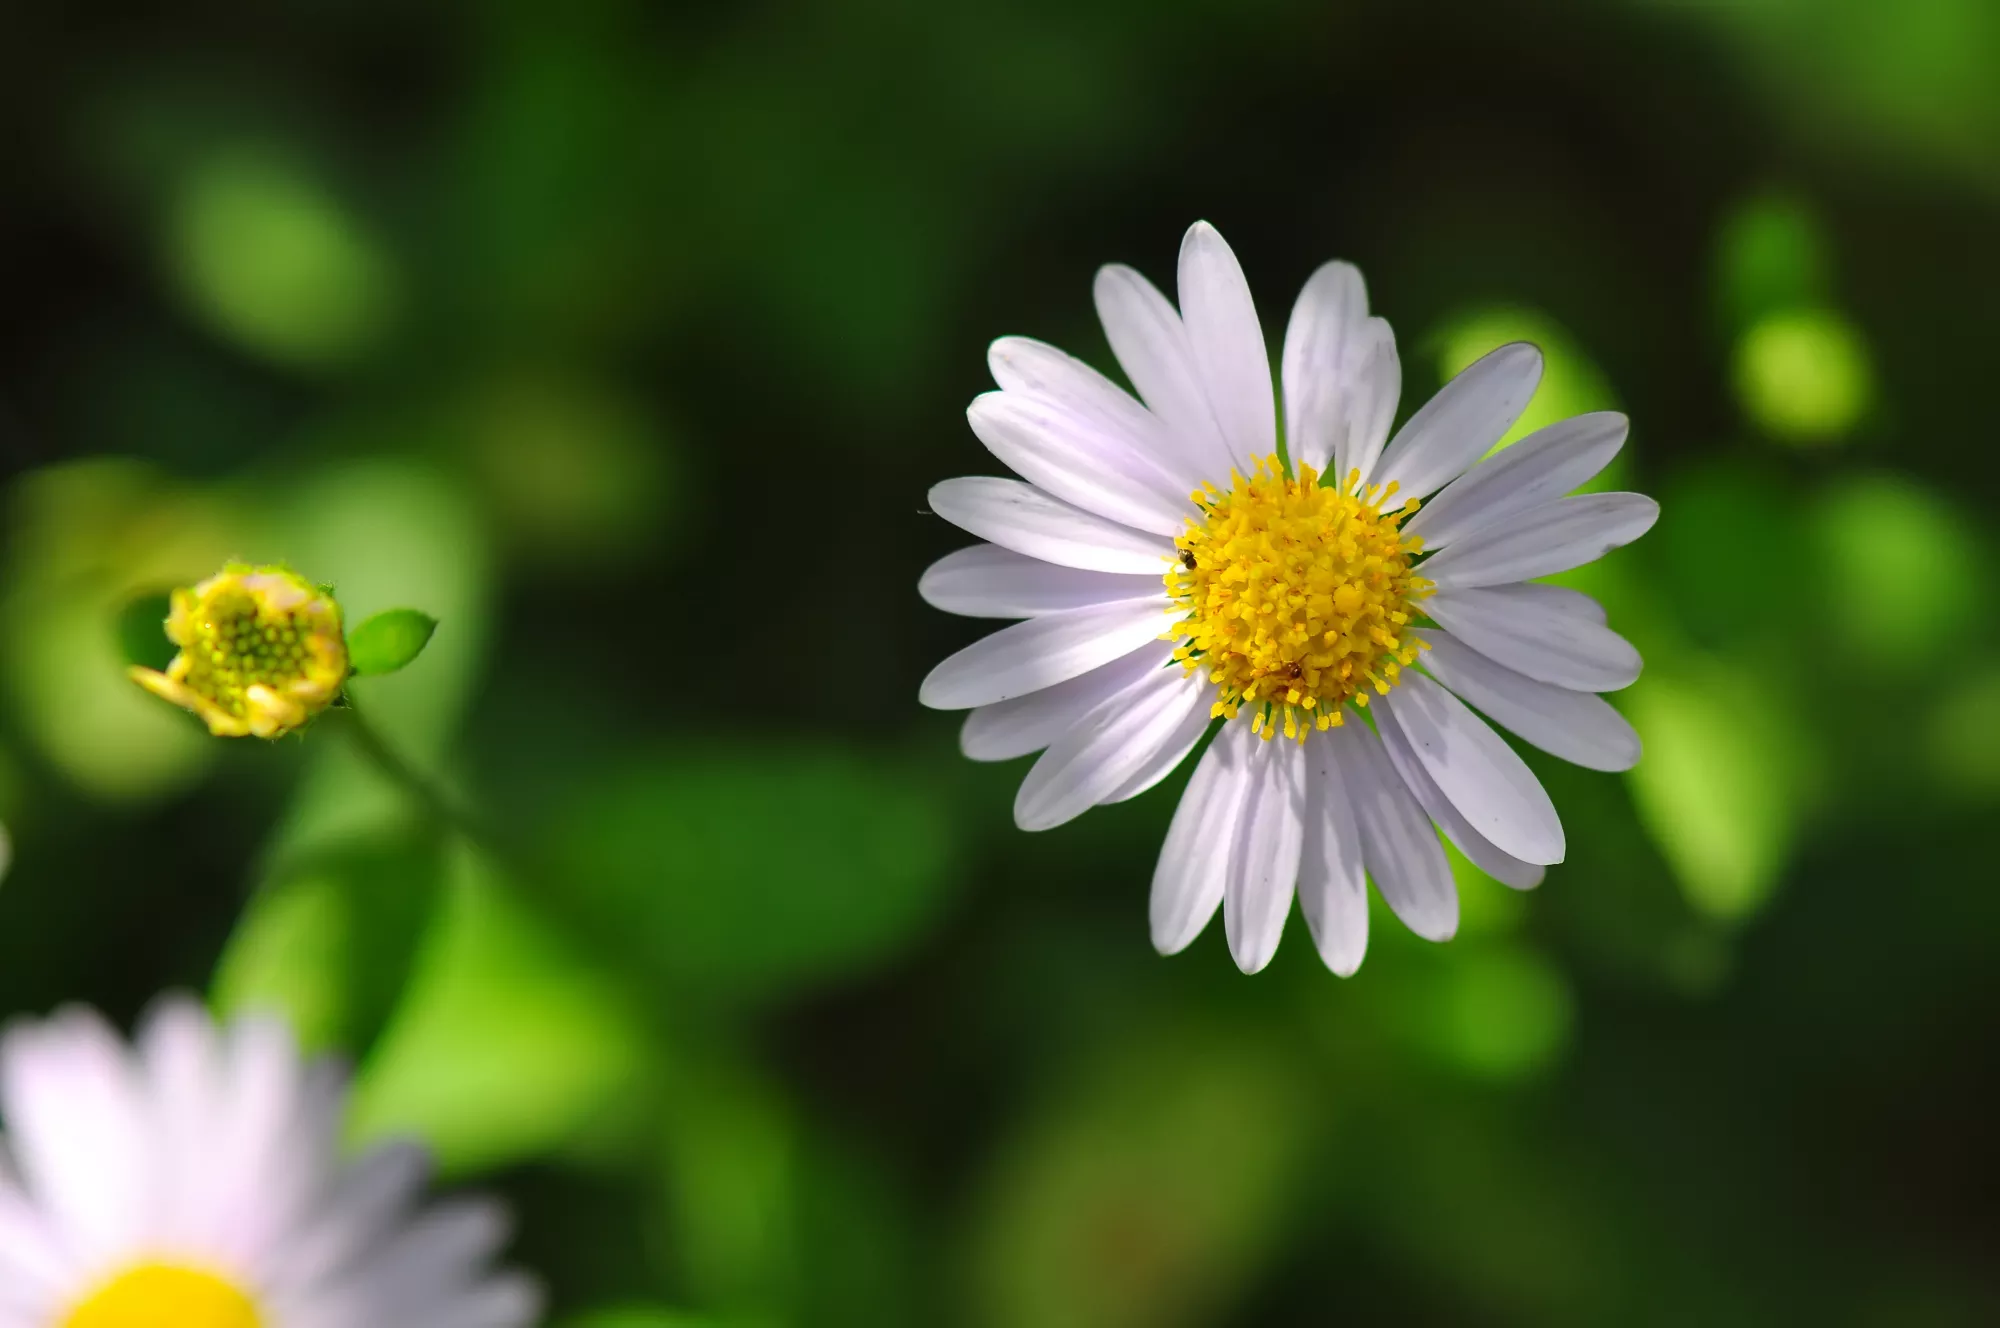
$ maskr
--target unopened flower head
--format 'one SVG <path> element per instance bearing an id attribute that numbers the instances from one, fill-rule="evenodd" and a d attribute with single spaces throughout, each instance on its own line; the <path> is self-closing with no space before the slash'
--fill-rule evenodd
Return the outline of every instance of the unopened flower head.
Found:
<path id="1" fill-rule="evenodd" d="M 347 1093 L 332 1066 L 303 1059 L 286 1024 L 255 1016 L 219 1027 L 190 999 L 161 1004 L 129 1046 L 97 1014 L 78 1008 L 9 1027 L 0 1048 L 0 1324 L 20 1328 L 525 1328 L 538 1320 L 541 1296 L 528 1278 L 493 1267 L 509 1223 L 499 1206 L 475 1197 L 425 1204 L 426 1159 L 414 1145 L 386 1145 L 349 1159 L 340 1141 Z"/>
<path id="2" fill-rule="evenodd" d="M 1108 266 L 1096 278 L 1096 303 L 1109 343 L 1137 396 L 1056 348 L 1015 336 L 994 343 L 988 359 L 998 387 L 969 408 L 974 434 L 1022 480 L 968 476 L 935 486 L 930 508 L 984 542 L 948 555 L 925 573 L 919 590 L 935 606 L 972 617 L 1026 619 L 960 650 L 928 675 L 919 697 L 934 708 L 969 710 L 961 746 L 975 760 L 1041 754 L 1016 795 L 1016 824 L 1041 831 L 1156 786 L 1215 729 L 1182 797 L 1154 872 L 1151 927 L 1162 953 L 1184 949 L 1220 909 L 1234 958 L 1246 972 L 1269 963 L 1296 896 L 1321 957 L 1338 974 L 1355 972 L 1368 941 L 1367 881 L 1418 935 L 1443 941 L 1459 921 L 1453 874 L 1436 830 L 1496 880 L 1525 889 L 1566 856 L 1563 826 L 1539 780 L 1488 719 L 1549 753 L 1597 770 L 1625 770 L 1640 758 L 1639 736 L 1600 695 L 1634 682 L 1642 663 L 1593 599 L 1545 581 L 1643 535 L 1658 515 L 1654 501 L 1634 493 L 1570 494 L 1608 465 L 1626 438 L 1625 417 L 1604 412 L 1562 420 L 1495 452 L 1536 392 L 1542 355 L 1524 342 L 1500 347 L 1463 371 L 1391 435 L 1402 384 L 1396 341 L 1351 264 L 1328 262 L 1305 284 L 1286 327 L 1275 394 L 1262 325 L 1243 272 L 1219 233 L 1199 223 L 1181 246 L 1178 308 L 1132 268 Z"/>
<path id="3" fill-rule="evenodd" d="M 231 564 L 206 582 L 174 591 L 165 633 L 180 649 L 164 673 L 134 666 L 131 676 L 152 692 L 197 714 L 216 736 L 274 738 L 296 730 L 336 700 L 349 671 L 339 606 L 332 596 L 284 567 Z"/>

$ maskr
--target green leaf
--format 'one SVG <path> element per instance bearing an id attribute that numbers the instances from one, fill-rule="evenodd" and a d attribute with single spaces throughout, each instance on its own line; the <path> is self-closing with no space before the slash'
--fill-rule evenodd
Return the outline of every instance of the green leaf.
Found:
<path id="1" fill-rule="evenodd" d="M 220 960 L 212 989 L 217 1009 L 224 1013 L 272 1008 L 286 1015 L 308 1049 L 362 1051 L 373 1041 L 396 1004 L 433 911 L 443 866 L 440 848 L 430 837 L 401 829 L 345 840 L 283 859 L 247 906 Z"/>
<path id="2" fill-rule="evenodd" d="M 409 1134 L 426 1142 L 446 1176 L 463 1176 L 562 1150 L 588 1149 L 626 1121 L 646 1083 L 653 1059 L 644 1032 L 619 992 L 480 862 L 469 855 L 458 858 L 399 1004 L 357 1079 L 349 1127 L 358 1142 Z"/>
<path id="3" fill-rule="evenodd" d="M 1653 663 L 1644 677 L 1621 695 L 1619 703 L 1645 740 L 1645 757 L 1628 775 L 1639 817 L 1679 879 L 1690 902 L 1714 920 L 1729 922 L 1749 917 L 1764 905 L 1791 860 L 1810 804 L 1813 735 L 1764 672 L 1718 658 L 1691 658 Z"/>
<path id="4" fill-rule="evenodd" d="M 423 652 L 437 626 L 437 620 L 419 610 L 401 608 L 384 611 L 368 618 L 349 632 L 347 644 L 352 672 L 363 676 L 393 673 L 405 667 Z"/>
<path id="5" fill-rule="evenodd" d="M 950 823 L 936 792 L 915 779 L 838 748 L 765 746 L 659 755 L 637 768 L 584 783 L 556 818 L 549 853 L 565 886 L 550 903 L 568 911 L 606 953 L 624 960 L 634 974 L 691 999 L 726 1002 L 764 997 L 861 970 L 899 952 L 937 918 L 952 880 Z"/>
<path id="6" fill-rule="evenodd" d="M 1046 1102 L 998 1152 L 974 1225 L 970 1290 L 983 1314 L 959 1316 L 966 1321 L 1006 1324 L 1086 1324 L 1114 1328 L 1236 1321 L 1236 1301 L 1279 1247 L 1271 1236 L 1284 1220 L 1316 1124 L 1325 1110 L 1302 1081 L 1300 1057 L 1280 1044 L 1228 1029 L 1165 1023 L 1105 1056 L 1091 1058 L 1071 1077 L 1036 1091 Z"/>

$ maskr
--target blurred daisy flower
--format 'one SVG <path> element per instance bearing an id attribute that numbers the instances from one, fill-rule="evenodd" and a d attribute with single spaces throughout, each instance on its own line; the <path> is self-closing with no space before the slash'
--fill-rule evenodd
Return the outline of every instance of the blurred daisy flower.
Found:
<path id="1" fill-rule="evenodd" d="M 1630 492 L 1564 496 L 1599 472 L 1624 444 L 1627 420 L 1608 412 L 1564 420 L 1487 456 L 1523 412 L 1541 379 L 1541 353 L 1524 342 L 1499 348 L 1453 379 L 1390 438 L 1402 380 L 1390 325 L 1370 315 L 1359 271 L 1330 262 L 1310 278 L 1293 309 L 1281 360 L 1283 433 L 1262 331 L 1242 269 L 1218 232 L 1203 222 L 1188 231 L 1179 257 L 1179 310 L 1133 269 L 1110 265 L 1096 277 L 1096 305 L 1111 346 L 1139 399 L 1063 351 L 1020 337 L 996 341 L 988 359 L 1000 390 L 976 398 L 968 413 L 975 434 L 1020 479 L 958 478 L 932 488 L 932 509 L 985 542 L 947 556 L 924 573 L 919 590 L 933 606 L 966 616 L 1023 619 L 946 658 L 922 683 L 921 701 L 938 709 L 969 709 L 961 745 L 973 760 L 1001 760 L 1041 751 L 1015 799 L 1016 824 L 1037 831 L 1143 792 L 1164 778 L 1222 721 L 1180 801 L 1153 877 L 1150 929 L 1163 954 L 1187 947 L 1221 905 L 1232 956 L 1249 973 L 1273 956 L 1295 890 L 1323 961 L 1343 976 L 1360 966 L 1367 940 L 1366 877 L 1417 935 L 1441 941 L 1456 932 L 1459 901 L 1434 822 L 1471 861 L 1510 886 L 1531 887 L 1565 854 L 1564 834 L 1553 804 L 1527 765 L 1466 703 L 1540 748 L 1595 770 L 1628 769 L 1641 751 L 1636 733 L 1599 695 L 1636 679 L 1641 659 L 1589 597 L 1534 580 L 1590 562 L 1645 533 L 1659 512 L 1653 500 Z"/>
<path id="2" fill-rule="evenodd" d="M 497 1206 L 472 1200 L 419 1209 L 425 1163 L 415 1147 L 387 1147 L 347 1163 L 338 1144 L 345 1093 L 330 1065 L 304 1063 L 286 1027 L 276 1020 L 246 1019 L 219 1030 L 191 1000 L 161 1005 L 131 1049 L 94 1013 L 78 1009 L 12 1027 L 0 1043 L 0 1110 L 6 1123 L 0 1175 L 0 1323 L 9 1328 L 516 1328 L 536 1321 L 539 1296 L 526 1280 L 487 1269 L 506 1226 Z"/>
<path id="3" fill-rule="evenodd" d="M 164 673 L 136 666 L 129 671 L 136 681 L 159 696 L 196 714 L 216 736 L 275 738 L 298 729 L 338 698 L 349 664 L 339 608 L 332 595 L 285 568 L 233 564 L 200 585 L 174 591 L 165 630 L 179 651 Z"/>

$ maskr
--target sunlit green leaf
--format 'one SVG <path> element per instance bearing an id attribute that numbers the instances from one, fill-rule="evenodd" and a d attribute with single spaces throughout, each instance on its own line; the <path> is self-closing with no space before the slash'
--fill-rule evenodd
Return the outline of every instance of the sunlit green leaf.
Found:
<path id="1" fill-rule="evenodd" d="M 99 798 L 141 800 L 161 796 L 192 781 L 215 758 L 217 746 L 188 717 L 140 690 L 126 675 L 126 628 L 138 632 L 129 612 L 135 598 L 208 575 L 228 557 L 241 532 L 230 507 L 137 462 L 94 459 L 33 472 L 16 483 L 6 527 L 6 557 L 0 568 L 0 676 L 22 730 L 66 779 Z M 163 611 L 152 629 L 164 646 Z"/>
<path id="2" fill-rule="evenodd" d="M 437 626 L 437 620 L 416 609 L 400 608 L 376 613 L 348 631 L 347 644 L 350 665 L 355 675 L 364 676 L 393 673 L 413 662 L 428 644 Z"/>
<path id="3" fill-rule="evenodd" d="M 223 954 L 215 978 L 214 999 L 219 1011 L 274 1009 L 288 1016 L 305 1047 L 359 1051 L 377 1034 L 401 992 L 436 897 L 443 857 L 431 837 L 405 833 L 374 836 L 311 852 L 281 867 L 250 902 Z"/>
<path id="4" fill-rule="evenodd" d="M 1739 401 L 1749 418 L 1764 431 L 1783 441 L 1799 444 L 1827 444 L 1851 432 L 1874 403 L 1874 373 L 1868 348 L 1858 328 L 1843 315 L 1826 307 L 1775 312 L 1762 318 L 1743 333 L 1734 350 L 1733 380 Z"/>
<path id="5" fill-rule="evenodd" d="M 1808 731 L 1794 719 L 1787 697 L 1758 672 L 1716 660 L 1674 665 L 1654 661 L 1639 682 L 1620 695 L 1620 703 L 1645 742 L 1645 756 L 1628 776 L 1639 814 L 1693 904 L 1717 919 L 1739 919 L 1756 911 L 1766 901 L 1796 846 L 1809 794 L 1806 772 L 1812 761 Z"/>
<path id="6" fill-rule="evenodd" d="M 245 149 L 218 153 L 190 174 L 175 203 L 170 240 L 175 273 L 199 311 L 217 327 L 251 348 L 285 362 L 313 366 L 346 361 L 372 346 L 386 328 L 395 302 L 395 284 L 386 257 L 350 209 L 298 161 L 274 152 Z"/>
<path id="7" fill-rule="evenodd" d="M 581 1144 L 593 1129 L 612 1125 L 642 1085 L 650 1060 L 645 1038 L 618 993 L 502 885 L 466 856 L 451 881 L 399 1006 L 357 1080 L 351 1124 L 359 1140 L 406 1134 L 424 1139 L 446 1173 L 464 1175 Z"/>

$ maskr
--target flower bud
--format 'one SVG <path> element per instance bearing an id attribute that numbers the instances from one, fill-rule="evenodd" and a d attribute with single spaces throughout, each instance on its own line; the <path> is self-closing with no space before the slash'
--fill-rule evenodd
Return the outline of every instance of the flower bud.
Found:
<path id="1" fill-rule="evenodd" d="M 284 567 L 232 564 L 194 588 L 175 590 L 164 629 L 179 651 L 164 673 L 139 667 L 129 670 L 134 680 L 161 697 L 198 715 L 216 736 L 275 738 L 296 730 L 337 699 L 349 669 L 339 606 L 332 596 Z"/>

